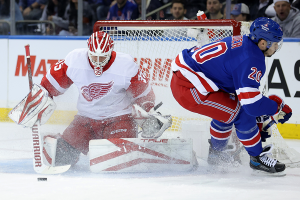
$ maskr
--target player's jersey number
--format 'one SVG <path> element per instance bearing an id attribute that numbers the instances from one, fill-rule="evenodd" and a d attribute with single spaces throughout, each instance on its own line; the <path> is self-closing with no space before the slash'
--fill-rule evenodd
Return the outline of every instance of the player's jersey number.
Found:
<path id="1" fill-rule="evenodd" d="M 54 69 L 54 71 L 57 71 L 61 69 L 63 64 L 64 60 L 60 60 L 62 61 L 59 61 L 55 64 Z"/>
<path id="2" fill-rule="evenodd" d="M 199 49 L 193 54 L 193 58 L 200 64 L 202 64 L 209 60 L 213 59 L 214 58 L 218 57 L 226 52 L 228 48 L 225 42 L 216 42 Z"/>

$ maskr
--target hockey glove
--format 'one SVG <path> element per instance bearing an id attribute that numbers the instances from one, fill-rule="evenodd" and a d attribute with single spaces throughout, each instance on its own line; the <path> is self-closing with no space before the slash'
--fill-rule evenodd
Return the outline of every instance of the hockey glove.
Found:
<path id="1" fill-rule="evenodd" d="M 27 96 L 14 108 L 12 110 L 9 114 L 9 117 L 15 122 L 20 125 L 22 125 L 25 127 L 32 127 L 38 120 L 40 124 L 41 125 L 45 123 L 46 123 L 54 111 L 56 107 L 56 105 L 52 98 L 48 96 L 48 92 L 46 89 L 39 85 L 34 84 L 31 90 Z"/>
<path id="2" fill-rule="evenodd" d="M 257 117 L 256 116 L 256 120 L 260 133 L 261 137 L 261 141 L 264 142 L 266 142 L 266 139 L 271 137 L 272 133 L 272 130 L 269 128 L 276 122 L 271 123 L 271 119 L 270 116 L 266 115 L 261 116 Z"/>
<path id="3" fill-rule="evenodd" d="M 278 104 L 278 109 L 277 113 L 274 114 L 276 115 L 271 116 L 271 119 L 275 121 L 276 125 L 279 121 L 282 124 L 289 120 L 292 115 L 292 109 L 286 104 L 284 102 L 279 96 L 275 95 L 270 95 L 269 98 L 270 99 L 274 101 Z"/>
<path id="4" fill-rule="evenodd" d="M 142 130 L 142 135 L 140 135 L 144 138 L 157 138 L 161 136 L 165 130 L 169 128 L 172 124 L 172 117 L 169 115 L 161 115 L 161 113 L 155 111 L 160 106 L 156 106 L 153 108 L 148 112 L 147 112 L 137 104 L 134 104 L 132 109 L 132 113 L 133 117 L 138 125 L 140 126 Z"/>

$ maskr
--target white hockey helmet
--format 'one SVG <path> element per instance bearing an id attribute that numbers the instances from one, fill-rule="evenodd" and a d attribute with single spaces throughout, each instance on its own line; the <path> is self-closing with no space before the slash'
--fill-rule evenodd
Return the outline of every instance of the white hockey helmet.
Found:
<path id="1" fill-rule="evenodd" d="M 94 71 L 96 76 L 101 76 L 103 72 L 103 67 L 107 64 L 111 57 L 111 54 L 113 50 L 114 46 L 114 42 L 108 34 L 102 31 L 98 31 L 94 33 L 93 33 L 87 41 L 88 47 L 88 56 L 90 61 L 94 66 Z"/>

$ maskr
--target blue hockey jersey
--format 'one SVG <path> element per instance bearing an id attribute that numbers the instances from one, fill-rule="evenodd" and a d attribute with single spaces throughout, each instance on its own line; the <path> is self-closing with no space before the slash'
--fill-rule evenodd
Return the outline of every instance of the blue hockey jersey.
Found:
<path id="1" fill-rule="evenodd" d="M 183 50 L 172 62 L 172 71 L 179 71 L 192 83 L 201 94 L 206 95 L 211 92 L 222 90 L 229 93 L 235 93 L 238 97 L 241 104 L 248 114 L 253 116 L 270 115 L 274 115 L 277 111 L 277 103 L 262 95 L 259 90 L 260 81 L 266 70 L 265 63 L 265 56 L 256 44 L 247 36 L 235 36 L 225 38 L 222 40 L 205 45 L 200 48 L 198 47 Z"/>
<path id="2" fill-rule="evenodd" d="M 136 16 L 137 14 L 137 4 L 135 4 L 135 2 L 131 0 L 127 0 L 126 4 L 121 8 L 119 8 L 117 4 L 113 5 L 110 9 L 107 16 L 107 20 L 131 20 L 133 16 Z"/>

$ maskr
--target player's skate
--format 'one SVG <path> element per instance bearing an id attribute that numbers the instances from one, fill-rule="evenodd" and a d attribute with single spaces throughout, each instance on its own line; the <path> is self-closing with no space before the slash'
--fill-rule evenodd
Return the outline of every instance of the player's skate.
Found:
<path id="1" fill-rule="evenodd" d="M 235 150 L 234 144 L 230 145 L 227 145 L 225 150 L 223 151 L 218 151 L 213 148 L 212 147 L 211 140 L 209 139 L 208 141 L 210 145 L 209 148 L 209 152 L 207 162 L 211 165 L 225 165 L 223 164 L 230 165 L 236 165 L 239 163 L 241 163 L 239 156 L 234 153 L 236 149 Z"/>
<path id="2" fill-rule="evenodd" d="M 256 175 L 261 175 L 259 174 L 274 176 L 283 176 L 287 175 L 284 172 L 285 168 L 285 164 L 281 163 L 275 159 L 268 157 L 271 155 L 272 147 L 273 149 L 272 144 L 271 144 L 264 147 L 262 153 L 259 155 L 255 157 L 254 156 L 250 156 L 250 167 L 255 170 L 254 171 L 253 174 Z"/>

